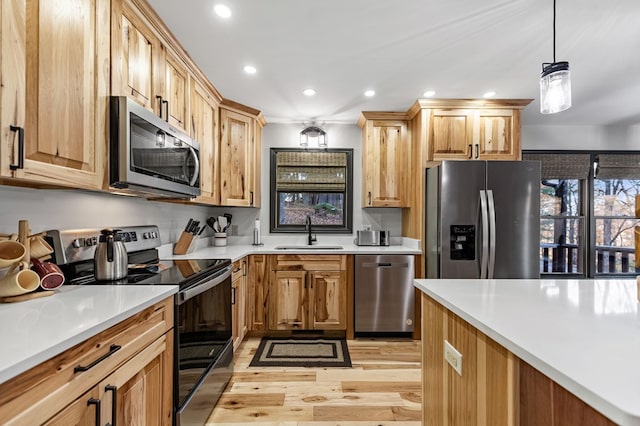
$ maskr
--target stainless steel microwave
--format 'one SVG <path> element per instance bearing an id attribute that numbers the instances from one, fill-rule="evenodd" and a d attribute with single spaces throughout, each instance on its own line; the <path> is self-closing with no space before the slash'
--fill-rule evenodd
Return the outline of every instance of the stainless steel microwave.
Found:
<path id="1" fill-rule="evenodd" d="M 166 121 L 124 95 L 110 98 L 110 124 L 109 181 L 111 187 L 126 192 L 151 197 L 191 198 L 200 195 L 200 151 L 198 142 L 192 139 L 188 135 L 172 126 Z"/>

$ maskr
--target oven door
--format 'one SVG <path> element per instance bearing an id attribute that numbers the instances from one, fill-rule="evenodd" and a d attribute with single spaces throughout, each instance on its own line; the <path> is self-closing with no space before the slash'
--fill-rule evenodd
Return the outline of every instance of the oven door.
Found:
<path id="1" fill-rule="evenodd" d="M 219 398 L 231 377 L 233 356 L 231 298 L 231 265 L 217 271 L 199 282 L 179 291 L 176 296 L 176 325 L 174 393 L 175 419 L 177 425 L 203 425 L 210 415 L 214 405 Z"/>

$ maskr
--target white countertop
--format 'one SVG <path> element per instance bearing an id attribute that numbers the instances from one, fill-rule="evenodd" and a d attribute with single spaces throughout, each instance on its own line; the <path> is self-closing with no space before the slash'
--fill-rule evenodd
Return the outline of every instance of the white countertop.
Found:
<path id="1" fill-rule="evenodd" d="M 527 280 L 486 280 L 422 279 L 415 281 L 415 286 L 472 325 L 616 423 L 623 425 L 640 425 L 640 318 L 638 312 L 637 286 L 635 279 L 605 280 L 577 280 L 555 279 Z"/>
<path id="2" fill-rule="evenodd" d="M 4 382 L 97 334 L 150 306 L 176 293 L 178 286 L 63 286 L 51 296 L 22 302 L 0 304 L 0 383 Z"/>
<path id="3" fill-rule="evenodd" d="M 340 241 L 334 242 L 328 240 L 318 244 L 319 247 L 326 246 L 342 246 L 342 249 L 321 249 L 317 248 L 309 249 L 305 249 L 303 244 L 292 244 L 285 241 L 266 243 L 260 246 L 254 246 L 250 244 L 235 244 L 222 247 L 209 246 L 200 248 L 188 254 L 182 255 L 176 255 L 172 254 L 172 246 L 170 246 L 160 252 L 160 257 L 167 260 L 178 259 L 195 259 L 228 258 L 235 261 L 252 254 L 409 254 L 418 255 L 422 253 L 417 245 L 410 244 L 383 246 L 357 246 L 352 243 L 345 243 Z M 284 250 L 275 248 L 279 246 L 289 246 L 291 245 L 300 245 L 300 249 L 290 249 Z"/>

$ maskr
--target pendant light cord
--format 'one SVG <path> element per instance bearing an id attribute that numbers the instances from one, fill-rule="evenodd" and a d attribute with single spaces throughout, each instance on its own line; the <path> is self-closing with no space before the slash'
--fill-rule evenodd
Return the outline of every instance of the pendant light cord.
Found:
<path id="1" fill-rule="evenodd" d="M 553 0 L 553 63 L 556 63 L 556 0 Z"/>

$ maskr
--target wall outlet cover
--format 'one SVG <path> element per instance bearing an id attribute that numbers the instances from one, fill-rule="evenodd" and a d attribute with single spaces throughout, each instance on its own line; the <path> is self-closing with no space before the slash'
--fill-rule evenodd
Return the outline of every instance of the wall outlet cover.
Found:
<path id="1" fill-rule="evenodd" d="M 445 359 L 454 369 L 462 377 L 462 354 L 455 349 L 447 340 L 444 340 L 444 355 Z"/>

